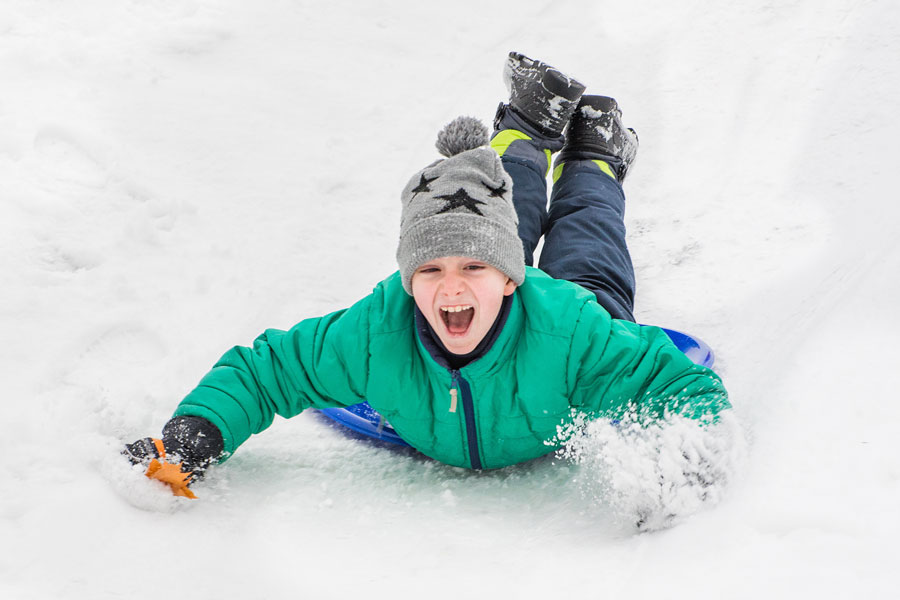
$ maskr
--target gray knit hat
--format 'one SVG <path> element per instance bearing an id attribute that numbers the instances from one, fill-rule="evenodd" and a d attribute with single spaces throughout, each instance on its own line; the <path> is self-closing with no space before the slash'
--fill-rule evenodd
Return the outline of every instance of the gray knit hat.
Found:
<path id="1" fill-rule="evenodd" d="M 479 120 L 469 117 L 459 117 L 444 128 L 439 134 L 436 146 L 448 158 L 439 160 L 414 175 L 403 190 L 400 236 L 397 257 L 404 289 L 412 296 L 411 277 L 419 266 L 431 260 L 447 256 L 466 256 L 482 261 L 498 269 L 519 285 L 525 280 L 525 270 L 523 246 L 517 232 L 518 220 L 512 201 L 512 182 L 495 151 L 485 146 L 488 140 L 488 130 Z"/>

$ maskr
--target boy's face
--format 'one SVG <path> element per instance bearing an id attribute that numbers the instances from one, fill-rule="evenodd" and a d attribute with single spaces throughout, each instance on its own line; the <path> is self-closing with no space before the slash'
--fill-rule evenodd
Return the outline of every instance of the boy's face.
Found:
<path id="1" fill-rule="evenodd" d="M 444 257 L 427 262 L 416 269 L 411 280 L 413 294 L 416 304 L 447 349 L 454 354 L 465 354 L 474 350 L 490 329 L 498 316 L 504 297 L 512 294 L 516 287 L 515 283 L 499 270 L 483 262 L 468 257 Z"/>

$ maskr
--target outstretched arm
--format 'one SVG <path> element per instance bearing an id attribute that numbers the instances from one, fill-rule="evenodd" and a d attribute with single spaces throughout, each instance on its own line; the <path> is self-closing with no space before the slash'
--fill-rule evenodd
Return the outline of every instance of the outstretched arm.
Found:
<path id="1" fill-rule="evenodd" d="M 708 504 L 717 502 L 737 469 L 744 449 L 742 434 L 719 376 L 708 368 L 696 365 L 676 348 L 662 330 L 611 319 L 587 306 L 582 317 L 587 327 L 575 343 L 583 349 L 572 366 L 575 389 L 574 402 L 585 416 L 562 436 L 563 453 L 583 465 L 590 473 L 584 480 L 599 488 L 590 492 L 602 496 L 607 506 L 641 530 L 663 529 Z"/>
<path id="2" fill-rule="evenodd" d="M 695 419 L 710 418 L 730 407 L 727 392 L 719 376 L 710 369 L 695 364 L 676 347 L 660 328 L 644 327 L 623 320 L 611 319 L 607 312 L 589 301 L 583 308 L 578 330 L 574 339 L 570 361 L 570 382 L 574 406 L 593 416 L 620 418 L 631 412 L 644 419 L 659 419 L 669 415 L 679 415 Z"/>
<path id="3" fill-rule="evenodd" d="M 178 495 L 191 495 L 186 486 L 202 475 L 207 467 L 216 460 L 224 460 L 252 434 L 261 432 L 271 424 L 276 414 L 291 417 L 310 407 L 320 408 L 355 404 L 363 400 L 368 374 L 368 320 L 369 296 L 348 309 L 318 318 L 304 320 L 288 331 L 268 330 L 256 339 L 251 347 L 236 347 L 226 352 L 178 406 L 173 417 L 166 425 L 161 439 L 145 438 L 126 446 L 125 454 L 134 463 L 148 464 L 148 475 L 170 484 Z"/>

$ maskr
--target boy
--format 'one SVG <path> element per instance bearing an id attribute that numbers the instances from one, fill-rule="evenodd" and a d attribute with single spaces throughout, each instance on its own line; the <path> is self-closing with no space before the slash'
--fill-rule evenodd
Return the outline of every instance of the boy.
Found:
<path id="1" fill-rule="evenodd" d="M 634 274 L 625 241 L 623 180 L 636 155 L 637 136 L 622 126 L 620 111 L 612 98 L 583 95 L 585 86 L 543 63 L 511 52 L 504 69 L 511 100 L 498 108 L 489 149 L 485 129 L 473 119 L 458 118 L 439 135 L 438 148 L 447 156 L 414 175 L 402 193 L 403 208 L 397 258 L 400 269 L 352 307 L 323 317 L 304 320 L 287 332 L 268 330 L 249 347 L 229 350 L 178 407 L 159 439 L 144 438 L 126 447 L 131 461 L 149 464 L 147 475 L 169 482 L 176 494 L 194 496 L 187 486 L 215 460 L 227 458 L 246 439 L 270 425 L 276 413 L 289 418 L 305 409 L 352 405 L 367 400 L 411 446 L 439 461 L 473 469 L 499 468 L 553 452 L 557 426 L 572 422 L 574 413 L 618 419 L 631 412 L 654 420 L 673 413 L 703 421 L 730 407 L 720 379 L 711 370 L 692 364 L 659 329 L 637 327 L 633 318 Z M 551 153 L 558 151 L 551 198 L 547 211 L 546 182 Z M 539 269 L 532 268 L 534 248 L 545 237 Z"/>

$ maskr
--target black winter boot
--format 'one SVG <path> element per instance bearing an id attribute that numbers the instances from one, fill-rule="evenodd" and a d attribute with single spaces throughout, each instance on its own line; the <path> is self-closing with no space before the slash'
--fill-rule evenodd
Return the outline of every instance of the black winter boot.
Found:
<path id="1" fill-rule="evenodd" d="M 608 163 L 615 172 L 618 180 L 622 181 L 635 159 L 638 147 L 638 138 L 635 130 L 622 126 L 621 112 L 613 98 L 603 96 L 583 95 L 570 121 L 566 134 L 566 142 L 557 159 L 557 164 L 573 160 L 602 160 Z"/>
<path id="2" fill-rule="evenodd" d="M 558 70 L 538 60 L 531 59 L 519 53 L 510 52 L 504 67 L 504 81 L 510 93 L 509 105 L 500 104 L 494 122 L 501 121 L 506 110 L 510 108 L 527 122 L 535 127 L 541 134 L 551 138 L 559 137 L 572 115 L 585 88 L 583 84 L 569 77 Z"/>

